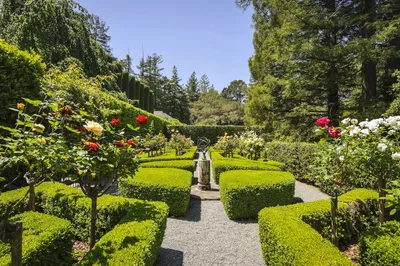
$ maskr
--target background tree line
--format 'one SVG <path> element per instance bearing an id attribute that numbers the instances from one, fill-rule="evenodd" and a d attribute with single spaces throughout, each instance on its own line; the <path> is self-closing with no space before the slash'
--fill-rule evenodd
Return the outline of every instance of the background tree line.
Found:
<path id="1" fill-rule="evenodd" d="M 311 126 L 317 117 L 328 116 L 337 124 L 342 117 L 353 116 L 361 119 L 378 117 L 389 112 L 398 114 L 400 109 L 392 106 L 393 101 L 398 97 L 398 91 L 392 89 L 397 80 L 394 73 L 400 66 L 400 3 L 396 0 L 289 0 L 285 1 L 275 0 L 237 0 L 236 3 L 244 9 L 251 5 L 254 9 L 253 22 L 255 31 L 253 41 L 255 51 L 249 62 L 252 79 L 246 111 L 246 123 L 251 124 L 261 124 L 270 128 L 278 135 L 294 136 L 298 138 L 307 138 L 312 135 Z"/>

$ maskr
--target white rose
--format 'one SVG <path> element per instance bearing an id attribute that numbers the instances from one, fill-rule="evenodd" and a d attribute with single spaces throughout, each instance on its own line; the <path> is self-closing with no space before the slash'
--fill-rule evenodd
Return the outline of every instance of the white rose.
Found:
<path id="1" fill-rule="evenodd" d="M 89 131 L 94 133 L 95 135 L 100 136 L 102 134 L 103 128 L 101 125 L 95 122 L 91 121 L 89 121 L 84 127 Z"/>
<path id="2" fill-rule="evenodd" d="M 345 159 L 345 157 L 344 156 L 340 156 L 339 159 L 340 161 L 344 161 Z"/>
<path id="3" fill-rule="evenodd" d="M 349 118 L 347 118 L 341 121 L 342 126 L 343 125 L 348 125 L 350 123 L 351 119 Z"/>
<path id="4" fill-rule="evenodd" d="M 387 145 L 383 143 L 379 143 L 377 147 L 380 152 L 384 152 L 387 148 L 388 146 Z"/>
<path id="5" fill-rule="evenodd" d="M 351 123 L 354 125 L 356 125 L 358 122 L 358 120 L 356 119 L 351 119 Z"/>
<path id="6" fill-rule="evenodd" d="M 396 152 L 398 153 L 391 154 L 393 155 L 391 156 L 393 160 L 399 161 L 400 159 L 400 152 Z"/>

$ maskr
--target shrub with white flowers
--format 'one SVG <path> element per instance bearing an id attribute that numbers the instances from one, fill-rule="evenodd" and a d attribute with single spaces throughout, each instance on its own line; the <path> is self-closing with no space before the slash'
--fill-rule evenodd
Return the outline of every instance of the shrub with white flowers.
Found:
<path id="1" fill-rule="evenodd" d="M 265 143 L 263 138 L 259 137 L 254 131 L 249 131 L 242 134 L 239 139 L 239 144 L 240 154 L 245 157 L 256 160 L 260 157 L 262 151 L 263 151 Z"/>
<path id="2" fill-rule="evenodd" d="M 229 134 L 225 132 L 224 136 L 220 136 L 218 139 L 218 141 L 215 145 L 215 148 L 223 151 L 223 154 L 221 154 L 225 157 L 233 157 L 234 150 L 238 148 L 238 139 L 236 135 L 227 135 Z"/>

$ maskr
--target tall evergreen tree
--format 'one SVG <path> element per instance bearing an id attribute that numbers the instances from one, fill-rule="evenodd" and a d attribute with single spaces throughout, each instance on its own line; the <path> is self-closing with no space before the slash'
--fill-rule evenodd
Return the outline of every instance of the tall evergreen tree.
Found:
<path id="1" fill-rule="evenodd" d="M 207 92 L 207 91 L 211 89 L 211 84 L 207 75 L 204 74 L 201 78 L 198 83 L 198 88 L 201 93 Z"/>
<path id="2" fill-rule="evenodd" d="M 187 83 L 186 88 L 187 92 L 189 96 L 190 101 L 193 102 L 198 100 L 200 92 L 198 84 L 198 80 L 196 76 L 196 72 L 193 72 L 190 77 Z"/>
<path id="3" fill-rule="evenodd" d="M 230 83 L 230 85 L 222 90 L 221 95 L 224 98 L 228 100 L 233 101 L 243 102 L 245 99 L 245 97 L 247 89 L 247 84 L 242 80 L 235 80 Z"/>

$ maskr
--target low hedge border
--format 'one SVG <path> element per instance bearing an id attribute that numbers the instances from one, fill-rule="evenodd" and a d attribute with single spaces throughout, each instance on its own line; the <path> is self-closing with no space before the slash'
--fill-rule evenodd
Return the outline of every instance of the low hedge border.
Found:
<path id="1" fill-rule="evenodd" d="M 257 217 L 259 211 L 266 207 L 291 204 L 293 200 L 295 189 L 295 180 L 292 174 L 287 172 L 273 171 L 236 170 L 222 173 L 220 177 L 220 187 L 221 199 L 228 217 L 231 219 L 252 218 Z"/>
<path id="2" fill-rule="evenodd" d="M 391 221 L 393 222 L 388 222 L 381 226 L 372 228 L 363 234 L 360 240 L 360 266 L 370 266 L 393 265 L 400 265 L 400 223 L 395 221 Z"/>
<path id="3" fill-rule="evenodd" d="M 183 160 L 191 160 L 195 159 L 195 155 L 197 148 L 198 147 L 194 147 L 191 149 L 186 151 L 183 155 L 179 156 L 175 156 L 175 150 L 169 150 L 164 154 L 157 156 L 152 157 L 148 157 L 147 152 L 146 154 L 142 154 L 139 158 L 142 163 L 148 162 L 161 161 Z"/>
<path id="4" fill-rule="evenodd" d="M 150 168 L 141 168 L 133 177 L 120 180 L 119 185 L 121 194 L 125 197 L 134 198 L 145 200 L 158 201 L 162 201 L 168 204 L 169 208 L 169 214 L 172 216 L 181 216 L 185 215 L 190 199 L 190 192 L 192 180 L 192 173 L 181 169 L 165 168 L 164 169 L 160 168 L 156 169 Z"/>
<path id="5" fill-rule="evenodd" d="M 217 160 L 213 160 L 212 163 L 213 177 L 216 184 L 219 184 L 220 175 L 224 172 L 235 170 L 262 170 L 281 171 L 282 164 L 278 162 L 270 161 L 272 162 L 261 162 L 253 161 L 245 159 L 219 159 Z"/>
<path id="6" fill-rule="evenodd" d="M 12 221 L 22 220 L 23 233 L 22 250 L 22 264 L 31 266 L 52 265 L 72 265 L 72 256 L 71 252 L 72 248 L 72 235 L 71 231 L 72 227 L 69 221 L 52 216 L 36 212 L 26 212 L 15 216 L 10 219 Z M 11 265 L 11 260 L 10 245 L 0 242 L 0 265 Z"/>
<path id="7" fill-rule="evenodd" d="M 194 161 L 192 160 L 174 160 L 170 161 L 159 161 L 142 163 L 139 165 L 143 168 L 173 168 L 180 169 L 188 171 L 192 173 L 194 172 Z"/>
<path id="8" fill-rule="evenodd" d="M 325 228 L 330 228 L 330 200 L 320 201 L 284 206 L 265 208 L 259 214 L 259 230 L 262 249 L 264 259 L 267 265 L 287 265 L 308 266 L 313 265 L 317 266 L 330 265 L 355 265 L 343 254 L 327 239 L 323 237 L 320 233 Z M 362 231 L 364 226 L 368 226 L 374 221 L 377 216 L 376 212 L 378 195 L 376 192 L 363 189 L 357 189 L 346 194 L 339 198 L 339 206 L 340 228 L 346 230 L 346 234 L 353 235 L 358 234 Z M 307 221 L 319 221 L 318 226 L 307 224 Z M 373 210 L 366 208 L 364 210 L 362 206 L 372 207 Z M 343 226 L 347 224 L 352 226 Z"/>
<path id="9" fill-rule="evenodd" d="M 166 221 L 168 214 L 168 206 L 162 202 L 151 202 L 134 199 L 130 199 L 116 196 L 104 195 L 98 199 L 98 216 L 96 232 L 97 239 L 99 239 L 108 232 L 112 230 L 116 225 L 131 222 L 136 222 L 138 223 L 152 221 L 158 226 L 155 235 L 156 241 L 151 243 L 154 247 L 155 253 L 147 254 L 149 250 L 142 250 L 144 256 L 151 256 L 153 263 L 157 258 L 164 234 L 166 225 Z M 86 241 L 89 237 L 90 223 L 90 215 L 91 201 L 82 193 L 80 189 L 73 188 L 60 183 L 46 182 L 36 188 L 36 193 L 37 197 L 36 201 L 38 211 L 56 216 L 71 221 L 73 225 L 72 232 L 75 238 Z M 23 188 L 9 192 L 2 193 L 0 197 L 0 205 L 3 211 L 5 206 L 21 198 L 25 195 L 27 188 Z M 13 193 L 14 200 L 7 193 Z M 111 249 L 104 252 L 113 253 Z M 144 262 L 137 265 L 148 265 Z"/>
<path id="10" fill-rule="evenodd" d="M 129 222 L 117 225 L 116 227 L 101 238 L 94 247 L 77 265 L 81 266 L 104 265 L 153 265 L 155 261 L 153 254 L 158 254 L 158 241 L 156 237 L 158 229 L 158 225 L 153 221 L 138 222 Z"/>

